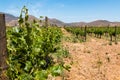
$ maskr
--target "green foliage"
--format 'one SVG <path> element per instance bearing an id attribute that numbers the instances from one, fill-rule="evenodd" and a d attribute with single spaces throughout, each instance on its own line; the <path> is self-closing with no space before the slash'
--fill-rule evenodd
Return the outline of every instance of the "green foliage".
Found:
<path id="1" fill-rule="evenodd" d="M 102 38 L 102 36 L 107 36 L 108 37 L 109 36 L 110 37 L 110 41 L 113 41 L 113 36 L 115 39 L 115 43 L 116 41 L 117 36 L 120 34 L 120 29 L 119 25 L 118 27 L 104 26 L 99 27 L 93 26 L 91 27 L 87 27 L 86 32 L 84 27 L 65 27 L 66 30 L 71 33 L 75 35 L 76 37 L 77 38 L 83 40 L 84 40 L 84 39 L 86 35 L 86 34 L 91 35 L 89 36 L 95 35 L 95 37 L 100 38 Z"/>
<path id="2" fill-rule="evenodd" d="M 46 70 L 37 71 L 39 70 L 35 71 L 34 76 L 35 74 L 35 76 L 34 80 L 46 80 L 48 73 L 48 71 Z"/>
<path id="3" fill-rule="evenodd" d="M 31 24 L 28 23 L 28 9 L 24 6 L 21 12 L 19 20 L 19 27 L 15 27 L 9 28 L 7 30 L 7 42 L 8 56 L 7 63 L 9 67 L 7 71 L 7 74 L 10 80 L 46 80 L 48 75 L 49 74 L 53 74 L 51 75 L 56 76 L 60 75 L 63 69 L 63 65 L 57 63 L 57 65 L 55 65 L 56 63 L 51 55 L 53 55 L 59 51 L 60 50 L 60 46 L 59 44 L 61 41 L 62 33 L 60 28 L 56 27 L 40 27 L 35 25 L 36 23 L 35 21 Z M 23 12 L 25 16 L 23 18 Z M 61 52 L 60 54 L 62 54 Z"/>
<path id="4" fill-rule="evenodd" d="M 57 65 L 53 67 L 51 67 L 50 71 L 51 69 L 52 76 L 57 76 L 61 75 L 63 70 L 63 66 Z"/>
<path id="5" fill-rule="evenodd" d="M 76 27 L 65 27 L 66 30 L 71 33 L 75 35 L 75 38 L 79 39 L 79 41 L 82 41 L 83 42 L 85 38 L 86 34 L 85 33 L 85 28 L 83 27 L 84 28 Z M 73 42 L 77 42 L 76 39 L 74 39 Z"/>

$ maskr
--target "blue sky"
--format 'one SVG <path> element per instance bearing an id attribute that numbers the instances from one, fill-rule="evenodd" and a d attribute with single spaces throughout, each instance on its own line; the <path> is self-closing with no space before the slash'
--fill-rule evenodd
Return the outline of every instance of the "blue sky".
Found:
<path id="1" fill-rule="evenodd" d="M 12 14 L 16 16 L 19 16 L 21 8 L 25 5 L 26 5 L 29 10 L 29 14 L 31 14 L 37 17 L 42 16 L 47 16 L 51 18 L 56 18 L 65 22 L 76 22 L 83 21 L 88 22 L 100 19 L 104 20 L 115 21 L 120 21 L 120 0 L 0 0 L 0 12 L 4 12 Z"/>

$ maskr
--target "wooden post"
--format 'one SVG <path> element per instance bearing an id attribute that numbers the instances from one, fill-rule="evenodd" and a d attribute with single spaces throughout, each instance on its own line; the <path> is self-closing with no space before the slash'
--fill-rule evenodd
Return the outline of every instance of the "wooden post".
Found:
<path id="1" fill-rule="evenodd" d="M 109 29 L 110 25 L 108 25 L 107 28 L 107 37 L 109 37 Z"/>
<path id="2" fill-rule="evenodd" d="M 7 68 L 6 60 L 7 54 L 7 46 L 6 42 L 7 44 L 6 39 L 6 32 L 5 19 L 5 14 L 0 14 L 0 80 L 8 80 L 6 74 L 5 76 L 5 72 Z"/>
<path id="3" fill-rule="evenodd" d="M 85 42 L 86 41 L 87 33 L 87 26 L 85 26 L 84 34 L 85 38 Z"/>
<path id="4" fill-rule="evenodd" d="M 48 27 L 48 17 L 46 15 L 45 20 L 45 27 Z"/>
<path id="5" fill-rule="evenodd" d="M 117 27 L 115 25 L 115 42 L 117 45 Z"/>

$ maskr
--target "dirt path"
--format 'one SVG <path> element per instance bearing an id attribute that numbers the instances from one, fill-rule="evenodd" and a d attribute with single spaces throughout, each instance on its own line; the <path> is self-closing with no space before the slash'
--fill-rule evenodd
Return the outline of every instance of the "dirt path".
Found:
<path id="1" fill-rule="evenodd" d="M 65 42 L 63 43 L 64 47 L 66 47 L 68 50 L 70 54 L 71 58 L 67 59 L 65 59 L 66 64 L 72 64 L 71 67 L 70 72 L 66 72 L 66 80 L 120 80 L 120 44 L 119 42 L 116 46 L 114 43 L 111 45 L 109 45 L 107 41 L 101 39 L 97 39 L 91 38 L 90 41 L 89 41 L 82 43 L 77 43 Z M 67 36 L 68 34 L 70 37 L 69 33 L 68 33 L 63 29 L 62 28 L 63 33 Z"/>

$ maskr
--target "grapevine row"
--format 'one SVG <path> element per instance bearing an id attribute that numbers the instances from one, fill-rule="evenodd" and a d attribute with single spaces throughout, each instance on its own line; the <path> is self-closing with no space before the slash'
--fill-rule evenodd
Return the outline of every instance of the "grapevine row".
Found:
<path id="1" fill-rule="evenodd" d="M 7 28 L 7 46 L 8 54 L 7 65 L 9 66 L 6 73 L 7 73 L 8 78 L 11 80 L 47 80 L 48 76 L 49 75 L 54 76 L 58 76 L 62 74 L 63 69 L 68 69 L 68 67 L 66 68 L 61 58 L 63 54 L 65 54 L 64 50 L 62 49 L 61 51 L 61 47 L 60 44 L 62 36 L 62 32 L 60 28 L 56 27 L 39 26 L 35 21 L 32 24 L 28 23 L 28 11 L 24 6 L 23 11 L 25 13 L 25 17 L 21 17 L 23 16 L 21 13 L 19 20 L 19 25 L 20 26 Z"/>
<path id="2" fill-rule="evenodd" d="M 71 33 L 75 35 L 75 37 L 76 35 L 78 39 L 78 36 L 87 36 L 85 35 L 94 36 L 98 38 L 102 38 L 100 37 L 104 36 L 108 37 L 109 36 L 111 41 L 112 41 L 114 36 L 116 40 L 117 36 L 119 36 L 120 34 L 120 27 L 118 27 L 114 26 L 116 27 L 65 27 L 66 30 Z M 85 30 L 85 28 L 86 28 L 86 29 Z"/>

